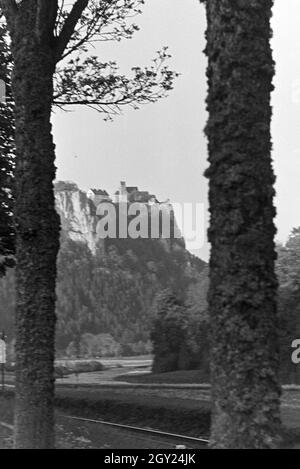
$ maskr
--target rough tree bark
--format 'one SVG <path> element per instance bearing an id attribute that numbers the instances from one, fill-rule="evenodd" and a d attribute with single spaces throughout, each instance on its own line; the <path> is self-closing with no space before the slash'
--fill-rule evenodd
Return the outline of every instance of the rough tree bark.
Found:
<path id="1" fill-rule="evenodd" d="M 50 120 L 53 91 L 52 79 L 55 67 L 54 51 L 48 40 L 40 40 L 40 35 L 35 33 L 37 26 L 36 10 L 32 1 L 27 0 L 28 6 L 19 14 L 15 9 L 6 11 L 12 42 L 12 50 L 14 58 L 13 90 L 15 103 L 16 147 L 15 195 L 15 221 L 17 237 L 16 248 L 17 265 L 16 269 L 17 289 L 16 320 L 16 373 L 15 448 L 54 448 L 53 421 L 54 374 L 55 296 L 56 258 L 59 246 L 59 218 L 55 211 L 53 187 L 53 181 L 55 177 L 55 156 L 51 130 Z"/>
<path id="2" fill-rule="evenodd" d="M 278 369 L 279 365 L 276 300 L 277 282 L 274 269 L 275 253 L 274 239 L 275 231 L 274 222 L 275 210 L 273 206 L 274 188 L 274 176 L 272 167 L 270 125 L 272 111 L 270 104 L 274 66 L 270 44 L 271 31 L 270 22 L 273 0 L 206 0 L 207 22 L 207 44 L 208 68 L 207 73 L 209 90 L 207 102 L 209 118 L 206 130 L 208 142 L 210 166 L 206 173 L 209 180 L 210 223 L 209 238 L 211 245 L 209 304 L 212 331 L 211 360 L 213 406 L 211 440 L 211 446 L 217 448 L 268 448 L 276 446 L 280 430 Z"/>
<path id="3" fill-rule="evenodd" d="M 7 267 L 12 267 L 14 264 L 13 254 L 14 256 L 14 230 L 12 217 L 13 203 L 10 189 L 12 185 L 12 176 L 14 164 L 14 118 L 13 107 L 8 100 L 11 96 L 10 75 L 10 69 L 9 65 L 11 60 L 9 48 L 6 42 L 6 28 L 0 24 L 0 80 L 3 80 L 5 84 L 5 102 L 0 104 L 0 277 L 5 274 Z"/>

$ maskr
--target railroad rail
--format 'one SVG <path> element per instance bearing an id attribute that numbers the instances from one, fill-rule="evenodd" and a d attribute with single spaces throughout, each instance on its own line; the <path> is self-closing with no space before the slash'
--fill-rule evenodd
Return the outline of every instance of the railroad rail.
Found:
<path id="1" fill-rule="evenodd" d="M 7 429 L 12 431 L 14 427 L 12 426 L 14 425 L 11 425 L 5 422 L 0 421 L 0 426 L 1 426 Z"/>
<path id="2" fill-rule="evenodd" d="M 64 414 L 59 414 L 63 417 L 68 419 L 80 421 L 88 423 L 94 423 L 117 428 L 136 432 L 145 434 L 167 438 L 172 438 L 176 440 L 181 441 L 197 443 L 207 446 L 209 444 L 209 440 L 203 437 L 195 437 L 173 433 L 147 428 L 144 428 L 130 425 L 120 424 L 103 420 L 95 419 L 91 419 L 80 417 L 72 416 Z"/>
<path id="3" fill-rule="evenodd" d="M 179 444 L 179 440 L 182 443 L 198 443 L 205 446 L 209 445 L 209 440 L 204 438 L 200 438 L 184 435 L 167 432 L 165 432 L 158 430 L 128 425 L 115 423 L 97 419 L 90 419 L 86 418 L 67 415 L 60 413 L 60 417 L 72 420 L 103 425 L 136 432 L 142 434 L 150 436 L 157 436 L 161 438 L 172 439 L 176 440 Z M 0 426 L 1 426 L 11 431 L 13 430 L 13 426 L 5 422 L 0 421 Z"/>

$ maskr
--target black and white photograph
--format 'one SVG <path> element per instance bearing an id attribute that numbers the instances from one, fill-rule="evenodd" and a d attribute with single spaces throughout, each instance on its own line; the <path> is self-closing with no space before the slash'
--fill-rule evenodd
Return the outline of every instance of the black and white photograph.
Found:
<path id="1" fill-rule="evenodd" d="M 204 463 L 205 450 L 300 449 L 300 0 L 0 0 L 0 455 L 13 450 L 99 450 L 98 464 L 132 467 L 161 464 L 194 467 Z"/>

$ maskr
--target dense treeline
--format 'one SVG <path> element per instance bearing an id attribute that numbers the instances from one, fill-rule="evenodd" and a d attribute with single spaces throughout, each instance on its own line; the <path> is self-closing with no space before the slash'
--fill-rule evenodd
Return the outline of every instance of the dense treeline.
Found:
<path id="1" fill-rule="evenodd" d="M 208 284 L 207 267 L 204 262 L 192 256 L 184 249 L 181 240 L 171 242 L 167 245 L 162 240 L 125 240 L 112 239 L 106 242 L 105 250 L 94 256 L 85 244 L 72 241 L 63 234 L 58 264 L 57 309 L 57 351 L 59 355 L 82 356 L 125 355 L 147 353 L 154 347 L 156 358 L 153 369 L 157 372 L 201 367 L 207 370 L 209 349 L 208 340 L 209 336 L 206 297 Z M 277 273 L 280 285 L 279 294 L 281 360 L 281 381 L 300 383 L 299 367 L 291 362 L 292 341 L 300 337 L 300 228 L 293 230 L 287 243 L 278 247 Z M 13 339 L 15 298 L 14 291 L 14 271 L 10 268 L 5 277 L 0 280 L 0 306 L 1 328 L 5 330 L 10 343 Z"/>
<path id="2" fill-rule="evenodd" d="M 126 240 L 111 240 L 94 256 L 85 244 L 72 241 L 63 233 L 58 261 L 57 306 L 56 311 L 58 316 L 56 346 L 59 355 L 84 356 L 122 355 L 147 353 L 151 350 L 150 333 L 153 316 L 153 303 L 156 296 L 160 291 L 170 287 L 183 300 L 189 296 L 196 301 L 195 291 L 204 280 L 204 286 L 200 288 L 205 299 L 206 277 L 203 272 L 206 266 L 204 262 L 192 256 L 185 250 L 181 240 L 172 242 L 167 245 L 165 241 L 148 239 Z M 14 277 L 12 270 L 0 283 L 0 310 L 2 326 L 6 329 L 10 342 L 13 337 L 14 291 Z"/>
<path id="3" fill-rule="evenodd" d="M 300 338 L 300 227 L 293 230 L 286 244 L 278 246 L 277 273 L 279 281 L 279 300 L 278 305 L 279 309 L 280 329 L 281 368 L 281 381 L 292 382 L 300 384 L 300 366 L 292 363 L 291 356 L 292 350 L 291 345 L 294 340 Z"/>
<path id="4" fill-rule="evenodd" d="M 154 355 L 153 372 L 158 373 L 186 369 L 200 368 L 204 377 L 208 376 L 209 353 L 209 324 L 205 300 L 202 293 L 207 291 L 207 286 L 199 290 L 196 284 L 189 287 L 189 293 L 186 305 L 170 292 L 163 292 L 157 299 L 155 307 L 155 319 L 151 336 L 154 347 Z M 276 267 L 280 287 L 278 300 L 280 333 L 280 378 L 282 383 L 293 383 L 300 384 L 300 366 L 293 363 L 291 358 L 293 350 L 292 345 L 293 340 L 300 338 L 300 228 L 293 230 L 286 244 L 277 246 L 278 257 Z"/>

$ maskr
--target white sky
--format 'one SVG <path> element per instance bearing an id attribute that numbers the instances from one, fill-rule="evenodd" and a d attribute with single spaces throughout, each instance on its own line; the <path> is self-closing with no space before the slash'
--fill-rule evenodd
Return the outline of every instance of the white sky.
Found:
<path id="1" fill-rule="evenodd" d="M 206 141 L 202 132 L 206 121 L 205 103 L 206 87 L 204 45 L 205 18 L 204 7 L 196 0 L 146 0 L 143 14 L 135 21 L 142 27 L 132 40 L 119 43 L 103 43 L 98 48 L 99 57 L 104 60 L 116 60 L 124 72 L 137 65 L 148 65 L 158 49 L 165 45 L 169 45 L 172 56 L 171 66 L 182 74 L 168 98 L 153 105 L 149 104 L 138 111 L 128 110 L 112 123 L 105 123 L 100 115 L 94 111 L 81 109 L 71 113 L 56 111 L 53 121 L 57 152 L 58 179 L 72 180 L 85 190 L 91 187 L 106 188 L 110 193 L 116 190 L 120 180 L 124 180 L 130 185 L 137 185 L 142 189 L 155 193 L 159 199 L 170 198 L 172 202 L 203 203 L 207 208 L 207 182 L 203 175 L 207 162 Z M 300 0 L 275 0 L 273 24 L 274 34 L 273 45 L 277 73 L 275 82 L 276 88 L 273 97 L 274 109 L 273 130 L 274 152 L 274 165 L 277 177 L 277 192 L 276 203 L 278 210 L 278 240 L 285 241 L 292 228 L 300 225 L 300 141 L 298 137 L 300 130 Z M 206 244 L 196 253 L 207 261 L 210 246 Z"/>

